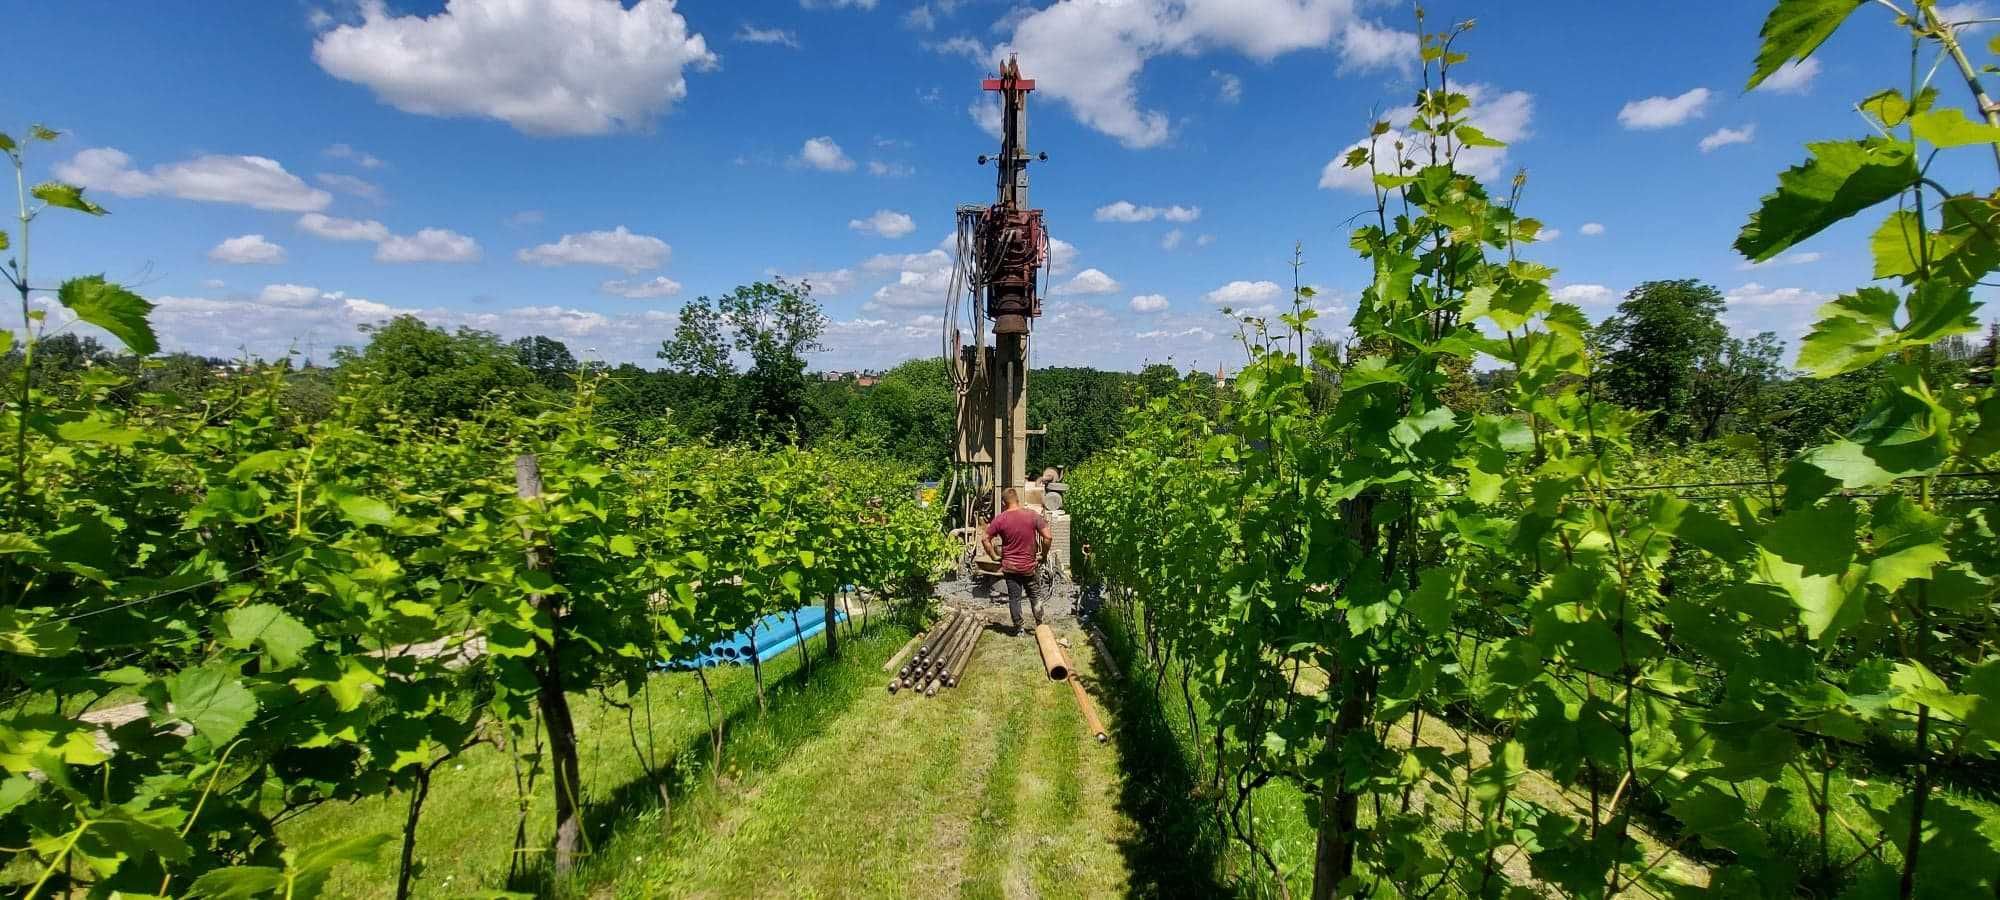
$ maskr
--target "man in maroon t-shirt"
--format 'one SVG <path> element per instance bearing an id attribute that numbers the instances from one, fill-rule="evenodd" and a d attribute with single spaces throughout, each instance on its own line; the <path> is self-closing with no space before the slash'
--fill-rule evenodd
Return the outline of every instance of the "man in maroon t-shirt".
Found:
<path id="1" fill-rule="evenodd" d="M 1003 577 L 1007 583 L 1012 624 L 1016 633 L 1021 631 L 1023 623 L 1020 605 L 1023 592 L 1027 594 L 1038 626 L 1042 618 L 1043 593 L 1038 568 L 1053 543 L 1053 536 L 1045 517 L 1022 506 L 1018 489 L 1008 487 L 1003 494 L 1004 510 L 990 522 L 982 537 L 982 544 L 987 554 L 1000 560 Z M 996 551 L 994 537 L 1001 539 L 1001 546 Z"/>

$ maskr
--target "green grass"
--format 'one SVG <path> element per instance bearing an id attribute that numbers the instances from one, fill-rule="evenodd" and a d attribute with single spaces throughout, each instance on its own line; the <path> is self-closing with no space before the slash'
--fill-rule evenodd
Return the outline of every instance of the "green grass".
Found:
<path id="1" fill-rule="evenodd" d="M 1274 897 L 1280 894 L 1266 867 L 1241 841 L 1233 841 L 1216 811 L 1226 814 L 1236 792 L 1226 779 L 1219 793 L 1214 789 L 1212 736 L 1196 731 L 1209 727 L 1209 709 L 1198 695 L 1193 697 L 1194 723 L 1190 722 L 1178 683 L 1180 667 L 1170 662 L 1157 696 L 1153 690 L 1155 671 L 1115 608 L 1106 607 L 1100 627 L 1125 679 L 1116 692 L 1120 721 L 1110 726 L 1128 770 L 1124 802 L 1130 814 L 1149 827 L 1126 846 L 1126 855 L 1136 870 L 1146 871 L 1154 889 L 1144 896 L 1219 896 Z M 1279 867 L 1293 897 L 1309 894 L 1317 834 L 1306 818 L 1306 796 L 1293 785 L 1275 781 L 1253 790 L 1240 818 Z"/>
<path id="2" fill-rule="evenodd" d="M 553 798 L 545 775 L 529 800 L 526 843 L 532 855 L 509 873 L 518 805 L 511 755 L 488 743 L 474 748 L 436 772 L 418 831 L 416 896 L 457 896 L 504 889 L 545 894 L 568 888 L 550 883 L 542 857 L 553 830 Z M 711 669 L 709 676 L 725 725 L 724 787 L 782 760 L 790 749 L 818 729 L 815 723 L 865 691 L 879 690 L 879 665 L 908 638 L 908 632 L 878 619 L 870 634 L 842 642 L 842 661 L 829 666 L 824 660 L 824 637 L 812 639 L 813 678 L 802 678 L 799 653 L 787 652 L 763 666 L 770 713 L 759 718 L 749 667 Z M 590 851 L 582 858 L 576 880 L 599 878 L 629 851 L 628 833 L 662 817 L 658 791 L 635 754 L 625 711 L 595 695 L 572 694 L 570 699 L 577 728 Z M 651 708 L 650 746 L 657 756 L 677 814 L 715 790 L 708 776 L 709 734 L 701 688 L 692 672 L 659 673 L 630 701 L 640 747 L 648 747 L 647 708 Z M 408 797 L 398 794 L 314 809 L 281 827 L 281 834 L 293 845 L 377 831 L 400 835 Z M 396 869 L 393 845 L 374 867 L 348 866 L 336 871 L 327 895 L 358 898 L 394 896 Z"/>
<path id="3" fill-rule="evenodd" d="M 951 894 L 967 897 L 1114 896 L 1137 892 L 1122 843 L 1138 829 L 1119 803 L 1121 778 L 1118 753 L 1088 736 L 1067 686 L 1045 679 L 1032 641 L 993 634 L 984 637 L 960 687 L 929 698 L 886 694 L 880 670 L 871 671 L 866 695 L 828 717 L 782 763 L 697 799 L 670 819 L 651 818 L 605 848 L 606 877 L 583 892 L 594 897 L 927 897 Z"/>
<path id="4" fill-rule="evenodd" d="M 662 674 L 636 699 L 642 746 L 649 698 L 652 742 L 667 772 L 672 807 L 666 809 L 631 749 L 624 711 L 593 696 L 573 695 L 585 779 L 589 848 L 573 875 L 557 882 L 541 868 L 553 816 L 545 781 L 531 800 L 527 844 L 536 854 L 509 876 L 515 814 L 514 769 L 506 752 L 484 745 L 438 771 L 419 833 L 417 896 L 468 896 L 506 889 L 557 897 L 1093 897 L 1272 896 L 1274 888 L 1253 878 L 1248 854 L 1226 842 L 1211 816 L 1212 796 L 1197 769 L 1173 681 L 1165 692 L 1173 716 L 1154 702 L 1149 675 L 1126 668 L 1128 682 L 1102 676 L 1087 641 L 1070 632 L 1072 664 L 1114 738 L 1101 746 L 1087 733 L 1069 687 L 1046 680 L 1033 641 L 990 633 L 981 642 L 962 686 L 931 698 L 886 694 L 880 665 L 909 635 L 897 627 L 881 627 L 865 638 L 843 642 L 843 659 L 828 665 L 816 640 L 812 678 L 803 678 L 794 652 L 766 666 L 770 711 L 758 716 L 748 668 L 711 672 L 728 735 L 722 772 L 710 773 L 702 694 L 691 673 Z M 1260 840 L 1285 866 L 1295 895 L 1309 886 L 1313 840 L 1297 790 L 1276 784 L 1256 791 L 1252 804 Z M 400 827 L 407 799 L 399 795 L 315 810 L 283 828 L 294 843 Z M 367 898 L 394 894 L 394 853 L 385 853 L 380 864 L 337 871 L 328 896 Z"/>

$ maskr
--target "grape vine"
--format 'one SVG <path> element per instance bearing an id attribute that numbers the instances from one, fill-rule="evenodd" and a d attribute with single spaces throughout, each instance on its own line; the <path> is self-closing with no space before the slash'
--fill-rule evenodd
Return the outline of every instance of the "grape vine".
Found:
<path id="1" fill-rule="evenodd" d="M 2000 849 L 1992 815 L 1944 777 L 1991 764 L 2000 739 L 2000 658 L 1992 654 L 2000 563 L 1991 490 L 1946 490 L 1991 478 L 2000 441 L 2000 401 L 1989 384 L 1929 384 L 1920 363 L 1932 342 L 1976 329 L 1971 289 L 2000 263 L 2000 195 L 1946 189 L 1933 162 L 1956 148 L 2000 147 L 2000 112 L 1985 104 L 1976 120 L 1941 104 L 1918 64 L 1908 86 L 1863 101 L 1872 136 L 1815 143 L 1743 227 L 1736 249 L 1765 260 L 1847 218 L 1896 201 L 1871 243 L 1879 285 L 1830 302 L 1799 350 L 1798 369 L 1827 378 L 1890 359 L 1891 385 L 1857 429 L 1732 485 L 1691 492 L 1659 487 L 1632 434 L 1642 417 L 1602 399 L 1587 319 L 1548 290 L 1552 269 L 1526 259 L 1541 225 L 1520 213 L 1525 174 L 1497 194 L 1453 166 L 1462 150 L 1496 144 L 1466 120 L 1470 99 L 1451 88 L 1465 26 L 1423 35 L 1424 80 L 1408 124 L 1380 123 L 1344 163 L 1372 175 L 1377 205 L 1350 241 L 1375 273 L 1359 302 L 1345 360 L 1298 340 L 1314 318 L 1307 293 L 1276 323 L 1244 317 L 1248 363 L 1222 398 L 1156 399 L 1120 446 L 1070 477 L 1078 533 L 1154 655 L 1186 669 L 1209 714 L 1214 782 L 1235 785 L 1217 815 L 1232 817 L 1255 786 L 1284 779 L 1307 794 L 1319 840 L 1311 861 L 1287 868 L 1243 827 L 1233 829 L 1281 892 L 1309 870 L 1312 896 L 1673 896 L 1699 888 L 1734 896 L 1974 896 L 2000 887 Z M 1820 46 L 1864 2 L 1782 0 L 1770 14 L 1752 85 Z M 1953 27 L 1925 0 L 1894 14 L 1917 59 L 1929 50 L 1985 97 Z M 1501 409 L 1453 408 L 1449 379 L 1484 354 L 1512 371 Z M 1817 815 L 1811 835 L 1778 831 L 1783 812 L 1802 804 Z M 1865 764 L 1894 794 L 1860 791 L 1851 768 Z M 1561 797 L 1522 789 L 1529 777 L 1561 786 Z M 1837 798 L 1861 804 L 1864 821 L 1837 816 Z"/>
<path id="2" fill-rule="evenodd" d="M 198 396 L 138 392 L 131 376 L 91 370 L 75 393 L 51 394 L 35 383 L 34 350 L 54 311 L 105 329 L 141 356 L 156 350 L 144 299 L 99 277 L 76 278 L 45 294 L 28 272 L 28 224 L 46 209 L 104 213 L 73 186 L 24 188 L 10 280 L 21 296 L 23 329 L 0 333 L 0 354 L 18 339 L 23 363 L 0 416 L 10 446 L 0 470 L 0 680 L 0 862 L 16 895 L 316 897 L 336 864 L 373 858 L 401 838 L 401 896 L 410 896 L 412 845 L 432 772 L 479 742 L 503 743 L 558 800 L 556 868 L 588 849 L 574 821 L 579 779 L 561 757 L 568 693 L 643 685 L 650 672 L 768 614 L 833 599 L 848 586 L 891 597 L 934 575 L 951 555 L 934 514 L 917 505 L 901 470 L 808 451 L 622 445 L 591 415 L 601 379 L 584 377 L 565 407 L 525 417 L 500 404 L 479 418 L 444 424 L 408 420 L 367 400 L 369 385 L 349 382 L 324 421 L 293 423 L 280 410 L 289 364 L 250 366 Z M 304 810 L 393 792 L 411 799 L 404 834 L 354 834 L 311 847 L 287 846 L 277 826 Z M 24 148 L 0 134 L 18 172 Z M 535 470 L 535 491 L 516 478 L 523 465 Z"/>

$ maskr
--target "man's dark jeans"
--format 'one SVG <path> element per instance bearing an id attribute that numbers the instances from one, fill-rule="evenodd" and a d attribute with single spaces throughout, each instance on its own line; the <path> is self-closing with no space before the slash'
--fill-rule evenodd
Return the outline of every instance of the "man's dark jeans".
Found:
<path id="1" fill-rule="evenodd" d="M 1021 603 L 1024 592 L 1030 601 L 1036 624 L 1041 624 L 1044 599 L 1044 585 L 1038 573 L 1004 573 L 1003 577 L 1007 585 L 1010 612 L 1013 626 L 1018 632 L 1023 626 Z"/>

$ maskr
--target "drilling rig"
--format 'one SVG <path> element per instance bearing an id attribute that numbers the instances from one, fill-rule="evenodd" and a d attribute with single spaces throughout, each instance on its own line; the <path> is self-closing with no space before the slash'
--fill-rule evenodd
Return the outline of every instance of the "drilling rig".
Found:
<path id="1" fill-rule="evenodd" d="M 1028 437 L 1042 432 L 1027 426 L 1028 377 L 1032 328 L 1041 311 L 1040 289 L 1050 256 L 1043 211 L 1029 206 L 1029 165 L 1047 159 L 1047 153 L 1031 155 L 1027 143 L 1027 102 L 1036 82 L 1021 77 L 1017 61 L 1010 56 L 996 76 L 983 80 L 983 90 L 999 93 L 1002 135 L 998 155 L 977 157 L 981 166 L 991 161 L 997 168 L 995 201 L 989 205 L 963 205 L 957 208 L 957 260 L 945 308 L 943 346 L 957 401 L 953 452 L 953 495 L 959 497 L 959 534 L 966 539 L 966 575 L 996 575 L 999 565 L 979 548 L 978 532 L 1001 507 L 1002 492 L 1018 488 L 1025 504 L 1049 514 L 1058 545 L 1051 549 L 1052 569 L 1060 571 L 1067 565 L 1067 517 L 1059 514 L 1060 496 L 1045 490 L 1045 482 L 1031 481 L 1027 466 Z"/>

